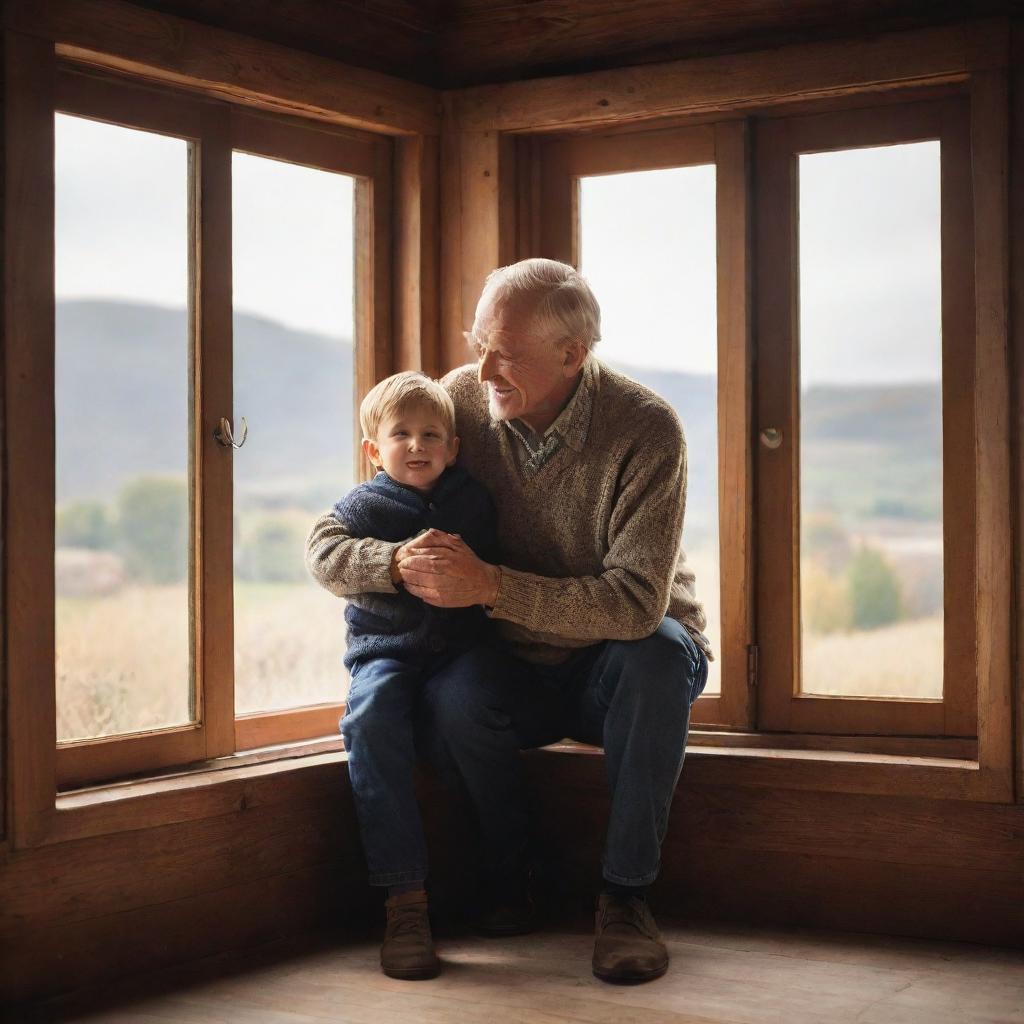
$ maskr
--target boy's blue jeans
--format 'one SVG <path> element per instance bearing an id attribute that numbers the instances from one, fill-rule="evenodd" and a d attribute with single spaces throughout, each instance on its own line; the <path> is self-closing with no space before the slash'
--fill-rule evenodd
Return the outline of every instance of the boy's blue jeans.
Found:
<path id="1" fill-rule="evenodd" d="M 619 884 L 648 885 L 657 875 L 672 796 L 682 767 L 691 706 L 707 684 L 708 661 L 685 628 L 667 617 L 652 636 L 636 641 L 609 641 L 587 648 L 560 666 L 537 666 L 485 645 L 447 662 L 413 666 L 388 659 L 367 660 L 353 667 L 347 710 L 341 724 L 371 885 L 386 885 L 426 878 L 427 853 L 412 779 L 417 747 L 441 768 L 456 771 L 474 804 L 481 832 L 485 872 L 496 877 L 514 872 L 526 863 L 529 828 L 527 797 L 518 752 L 568 737 L 604 747 L 612 802 L 603 857 L 603 878 Z"/>

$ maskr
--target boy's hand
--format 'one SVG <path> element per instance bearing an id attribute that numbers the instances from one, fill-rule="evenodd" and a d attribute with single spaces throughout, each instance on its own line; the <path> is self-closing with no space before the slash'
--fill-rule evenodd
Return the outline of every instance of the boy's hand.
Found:
<path id="1" fill-rule="evenodd" d="M 395 560 L 400 577 L 407 590 L 427 603 L 439 607 L 466 607 L 476 604 L 493 605 L 497 597 L 499 574 L 498 567 L 481 561 L 459 536 L 432 529 L 404 545 L 396 553 Z"/>

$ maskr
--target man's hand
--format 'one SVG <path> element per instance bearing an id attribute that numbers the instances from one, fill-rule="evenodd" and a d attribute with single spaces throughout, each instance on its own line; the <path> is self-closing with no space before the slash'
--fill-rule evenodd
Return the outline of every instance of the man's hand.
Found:
<path id="1" fill-rule="evenodd" d="M 395 564 L 403 584 L 408 592 L 437 607 L 466 607 L 476 604 L 492 606 L 496 601 L 500 575 L 498 567 L 480 560 L 458 535 L 432 529 L 399 548 L 395 556 Z"/>

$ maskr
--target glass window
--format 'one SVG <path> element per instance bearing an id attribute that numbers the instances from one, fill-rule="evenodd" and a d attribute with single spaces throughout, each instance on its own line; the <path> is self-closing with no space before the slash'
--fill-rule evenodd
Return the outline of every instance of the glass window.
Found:
<path id="1" fill-rule="evenodd" d="M 940 147 L 937 141 L 799 155 L 800 509 L 800 565 L 803 693 L 942 699 L 943 632 Z"/>
<path id="2" fill-rule="evenodd" d="M 345 696 L 343 603 L 313 582 L 304 565 L 304 542 L 312 521 L 354 484 L 353 177 L 238 152 L 233 157 L 234 408 L 236 431 L 243 415 L 249 426 L 248 440 L 234 455 L 235 649 L 235 706 L 238 714 L 340 702 Z"/>
<path id="3" fill-rule="evenodd" d="M 602 339 L 596 350 L 598 358 L 656 391 L 672 405 L 682 421 L 688 448 L 688 483 L 683 545 L 696 577 L 697 591 L 708 615 L 708 635 L 717 656 L 711 667 L 705 693 L 720 693 L 720 646 L 717 405 L 716 224 L 716 178 L 713 164 L 580 178 L 580 263 L 602 307 Z"/>
<path id="4" fill-rule="evenodd" d="M 57 738 L 62 741 L 136 732 L 189 723 L 194 719 L 189 602 L 190 535 L 189 424 L 190 341 L 188 324 L 190 144 L 184 140 L 60 114 L 55 120 L 56 254 L 56 654 Z"/>

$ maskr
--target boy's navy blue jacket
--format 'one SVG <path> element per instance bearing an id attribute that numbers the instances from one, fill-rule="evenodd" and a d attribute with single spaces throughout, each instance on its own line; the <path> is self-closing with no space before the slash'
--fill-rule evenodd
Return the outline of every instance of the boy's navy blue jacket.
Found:
<path id="1" fill-rule="evenodd" d="M 422 495 L 380 471 L 371 481 L 358 485 L 334 506 L 333 514 L 352 536 L 392 542 L 405 541 L 430 528 L 459 534 L 469 547 L 486 562 L 496 560 L 496 511 L 488 492 L 460 466 L 446 468 L 429 495 Z M 348 597 L 345 617 L 348 628 L 345 666 L 350 669 L 361 658 L 396 658 L 409 661 L 465 650 L 477 643 L 488 623 L 481 607 L 444 609 L 431 606 L 401 589 L 398 593 L 362 593 Z"/>

